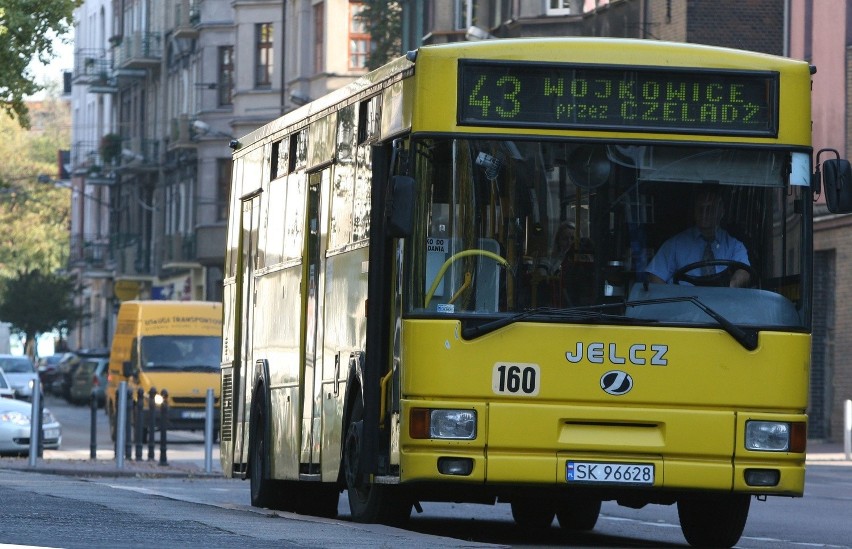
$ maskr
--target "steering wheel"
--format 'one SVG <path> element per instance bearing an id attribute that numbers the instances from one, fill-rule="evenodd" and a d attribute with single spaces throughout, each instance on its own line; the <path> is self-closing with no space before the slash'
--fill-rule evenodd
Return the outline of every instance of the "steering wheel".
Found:
<path id="1" fill-rule="evenodd" d="M 456 253 L 449 257 L 443 264 L 435 277 L 425 298 L 425 306 L 428 306 L 437 288 L 441 279 L 450 265 L 460 258 L 476 255 L 483 256 L 491 259 L 501 264 L 506 268 L 510 267 L 509 262 L 501 256 L 491 251 L 480 249 L 468 249 Z"/>
<path id="2" fill-rule="evenodd" d="M 739 270 L 745 270 L 749 275 L 749 285 L 753 285 L 758 278 L 756 270 L 750 265 L 735 260 L 721 259 L 715 259 L 711 260 L 703 260 L 686 265 L 676 270 L 672 276 L 672 284 L 679 284 L 681 280 L 696 286 L 717 286 L 722 287 L 729 286 L 733 273 Z M 725 266 L 726 270 L 708 275 L 692 275 L 686 274 L 690 271 L 707 267 L 715 267 L 718 266 Z"/>

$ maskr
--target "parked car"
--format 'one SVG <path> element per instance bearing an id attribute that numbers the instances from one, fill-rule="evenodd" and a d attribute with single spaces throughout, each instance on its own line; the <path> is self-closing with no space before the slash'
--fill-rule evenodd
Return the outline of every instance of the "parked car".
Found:
<path id="1" fill-rule="evenodd" d="M 15 398 L 15 392 L 10 383 L 6 377 L 4 371 L 0 367 L 0 398 Z"/>
<path id="2" fill-rule="evenodd" d="M 45 393 L 49 392 L 52 385 L 57 378 L 59 374 L 58 366 L 62 359 L 73 353 L 57 353 L 55 354 L 39 358 L 36 363 L 38 374 Z"/>
<path id="3" fill-rule="evenodd" d="M 63 397 L 70 402 L 72 401 L 70 391 L 74 374 L 76 370 L 85 358 L 92 357 L 109 357 L 109 349 L 97 348 L 93 349 L 80 349 L 71 353 L 66 357 L 61 360 L 58 366 L 59 373 L 56 380 L 51 387 L 51 392 L 59 396 Z"/>
<path id="4" fill-rule="evenodd" d="M 4 354 L 0 356 L 0 367 L 5 373 L 7 378 L 15 392 L 15 398 L 27 400 L 31 399 L 35 380 L 39 378 L 32 361 L 28 356 Z"/>
<path id="5" fill-rule="evenodd" d="M 0 399 L 0 454 L 29 455 L 31 428 L 31 418 L 32 404 L 13 399 Z M 42 413 L 42 430 L 45 449 L 59 449 L 61 442 L 61 425 L 46 407 Z"/>
<path id="6" fill-rule="evenodd" d="M 105 400 L 105 391 L 107 380 L 109 362 L 109 358 L 105 357 L 92 357 L 83 359 L 72 376 L 72 383 L 70 389 L 70 401 L 76 403 L 89 403 L 93 391 L 95 392 L 98 407 L 103 407 Z"/>

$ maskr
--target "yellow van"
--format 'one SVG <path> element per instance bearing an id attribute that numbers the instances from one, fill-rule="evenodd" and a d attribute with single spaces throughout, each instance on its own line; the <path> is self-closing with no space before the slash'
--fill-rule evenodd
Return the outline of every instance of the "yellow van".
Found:
<path id="1" fill-rule="evenodd" d="M 159 393 L 168 390 L 169 430 L 204 430 L 206 393 L 209 388 L 214 389 L 214 434 L 219 432 L 219 416 L 220 368 L 222 337 L 222 305 L 216 302 L 185 301 L 134 300 L 121 303 L 111 347 L 106 395 L 106 411 L 109 417 L 111 435 L 115 441 L 117 408 L 117 390 L 121 381 L 126 381 L 134 400 L 141 387 L 145 396 L 143 431 L 147 440 L 148 413 L 148 396 L 152 386 Z M 160 429 L 158 414 L 156 429 Z"/>

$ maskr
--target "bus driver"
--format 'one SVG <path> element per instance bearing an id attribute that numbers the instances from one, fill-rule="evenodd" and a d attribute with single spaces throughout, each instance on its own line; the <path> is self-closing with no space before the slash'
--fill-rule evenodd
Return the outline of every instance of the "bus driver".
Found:
<path id="1" fill-rule="evenodd" d="M 680 269 L 693 263 L 716 260 L 731 260 L 747 266 L 750 265 L 746 248 L 742 243 L 719 226 L 724 213 L 722 198 L 719 193 L 711 189 L 701 189 L 695 197 L 693 207 L 695 225 L 676 235 L 664 242 L 646 269 L 651 283 L 673 283 L 673 275 Z M 744 269 L 734 266 L 729 285 L 733 287 L 746 287 L 750 281 L 750 274 Z M 689 272 L 692 276 L 709 277 L 725 269 L 726 265 L 701 265 Z"/>

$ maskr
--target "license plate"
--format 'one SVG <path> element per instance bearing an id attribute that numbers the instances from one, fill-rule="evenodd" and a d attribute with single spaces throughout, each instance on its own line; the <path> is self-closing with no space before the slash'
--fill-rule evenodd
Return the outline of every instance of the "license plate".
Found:
<path id="1" fill-rule="evenodd" d="M 201 411 L 183 411 L 180 416 L 185 419 L 205 419 L 205 412 Z"/>
<path id="2" fill-rule="evenodd" d="M 59 430 L 57 429 L 46 429 L 43 431 L 43 435 L 44 439 L 57 439 L 59 436 Z"/>
<path id="3" fill-rule="evenodd" d="M 569 461 L 566 464 L 566 480 L 570 483 L 602 483 L 625 484 L 642 484 L 653 485 L 655 469 L 653 464 L 641 464 Z"/>

